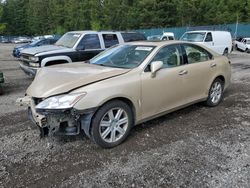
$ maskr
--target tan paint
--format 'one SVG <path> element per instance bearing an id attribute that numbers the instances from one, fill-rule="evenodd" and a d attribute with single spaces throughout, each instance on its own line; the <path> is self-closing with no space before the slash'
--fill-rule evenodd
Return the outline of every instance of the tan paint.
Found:
<path id="1" fill-rule="evenodd" d="M 129 71 L 128 69 L 122 69 L 112 68 L 95 65 L 88 64 L 84 63 L 71 63 L 69 64 L 64 64 L 42 68 L 37 74 L 34 80 L 27 90 L 27 94 L 37 98 L 46 98 L 50 96 L 55 95 L 62 93 L 65 93 L 80 86 L 83 86 L 93 82 L 111 77 L 125 73 Z"/>
<path id="2" fill-rule="evenodd" d="M 79 63 L 75 63 L 44 68 L 38 73 L 35 79 L 27 91 L 28 95 L 33 97 L 44 98 L 66 92 L 75 88 L 71 93 L 87 92 L 86 96 L 76 103 L 74 108 L 82 110 L 101 106 L 106 102 L 115 98 L 125 98 L 131 101 L 135 110 L 135 119 L 136 123 L 142 122 L 153 117 L 155 117 L 193 103 L 199 101 L 206 100 L 212 81 L 218 76 L 222 75 L 225 79 L 225 89 L 230 84 L 231 74 L 231 69 L 227 58 L 219 55 L 206 48 L 209 51 L 213 54 L 214 59 L 209 61 L 180 66 L 178 67 L 161 69 L 156 72 L 156 76 L 152 77 L 150 72 L 143 72 L 145 68 L 160 48 L 169 44 L 182 43 L 179 41 L 165 41 L 163 42 L 133 42 L 134 44 L 149 45 L 157 46 L 154 50 L 144 61 L 140 66 L 131 70 L 125 69 L 110 68 L 94 65 Z M 185 69 L 188 73 L 182 76 L 178 74 Z M 215 63 L 215 67 L 210 66 Z"/>

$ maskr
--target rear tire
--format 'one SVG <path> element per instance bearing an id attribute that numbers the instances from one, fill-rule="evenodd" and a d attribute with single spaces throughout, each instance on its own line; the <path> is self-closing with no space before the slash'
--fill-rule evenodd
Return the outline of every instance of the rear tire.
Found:
<path id="1" fill-rule="evenodd" d="M 98 145 L 104 148 L 111 148 L 116 146 L 122 143 L 127 137 L 133 125 L 133 114 L 131 109 L 130 106 L 122 101 L 118 100 L 114 100 L 105 104 L 101 107 L 99 109 L 94 116 L 92 120 L 91 127 L 91 136 L 93 141 Z"/>
<path id="2" fill-rule="evenodd" d="M 223 97 L 224 84 L 222 80 L 218 78 L 216 78 L 211 85 L 206 103 L 206 105 L 212 107 L 216 106 L 222 101 Z"/>
<path id="3" fill-rule="evenodd" d="M 0 95 L 4 94 L 3 93 L 3 89 L 1 85 L 0 86 Z"/>

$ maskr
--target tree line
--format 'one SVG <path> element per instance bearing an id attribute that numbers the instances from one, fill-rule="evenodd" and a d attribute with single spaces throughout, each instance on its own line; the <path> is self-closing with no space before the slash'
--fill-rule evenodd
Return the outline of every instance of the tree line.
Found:
<path id="1" fill-rule="evenodd" d="M 0 35 L 38 35 L 55 33 L 60 34 L 73 30 L 128 30 L 154 28 L 158 28 L 203 25 L 226 24 L 238 22 L 243 23 L 250 23 L 250 0 L 162 0 L 2 0 L 0 3 Z"/>

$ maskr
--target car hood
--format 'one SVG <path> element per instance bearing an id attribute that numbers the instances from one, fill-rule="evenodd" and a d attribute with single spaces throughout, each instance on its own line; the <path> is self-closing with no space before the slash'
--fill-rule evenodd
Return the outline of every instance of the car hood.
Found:
<path id="1" fill-rule="evenodd" d="M 24 44 L 26 45 L 16 46 L 15 49 L 29 48 L 31 45 L 29 44 Z"/>
<path id="2" fill-rule="evenodd" d="M 130 69 L 125 69 L 106 67 L 103 66 L 84 63 L 68 63 L 70 64 L 65 64 L 52 66 L 43 68 L 38 71 L 36 77 L 27 90 L 27 95 L 38 98 L 46 98 L 50 96 L 66 93 L 77 88 L 106 79 L 124 74 L 130 71 Z"/>
<path id="3" fill-rule="evenodd" d="M 39 54 L 40 55 L 46 55 L 48 51 L 49 55 L 51 53 L 56 53 L 69 52 L 73 51 L 73 49 L 60 46 L 52 45 L 46 45 L 42 46 L 36 47 L 24 49 L 22 52 L 24 54 L 35 55 Z"/>

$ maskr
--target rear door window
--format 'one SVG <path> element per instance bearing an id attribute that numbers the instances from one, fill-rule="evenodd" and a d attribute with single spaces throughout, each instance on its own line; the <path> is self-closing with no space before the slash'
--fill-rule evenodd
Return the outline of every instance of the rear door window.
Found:
<path id="1" fill-rule="evenodd" d="M 212 54 L 209 53 L 209 52 L 202 48 L 198 46 L 194 45 L 185 44 L 184 47 L 187 57 L 188 63 L 189 64 L 201 62 L 207 61 L 212 59 Z"/>
<path id="2" fill-rule="evenodd" d="M 105 43 L 105 48 L 108 48 L 116 44 L 119 44 L 118 38 L 116 34 L 103 34 L 102 37 L 103 35 L 104 45 Z"/>

